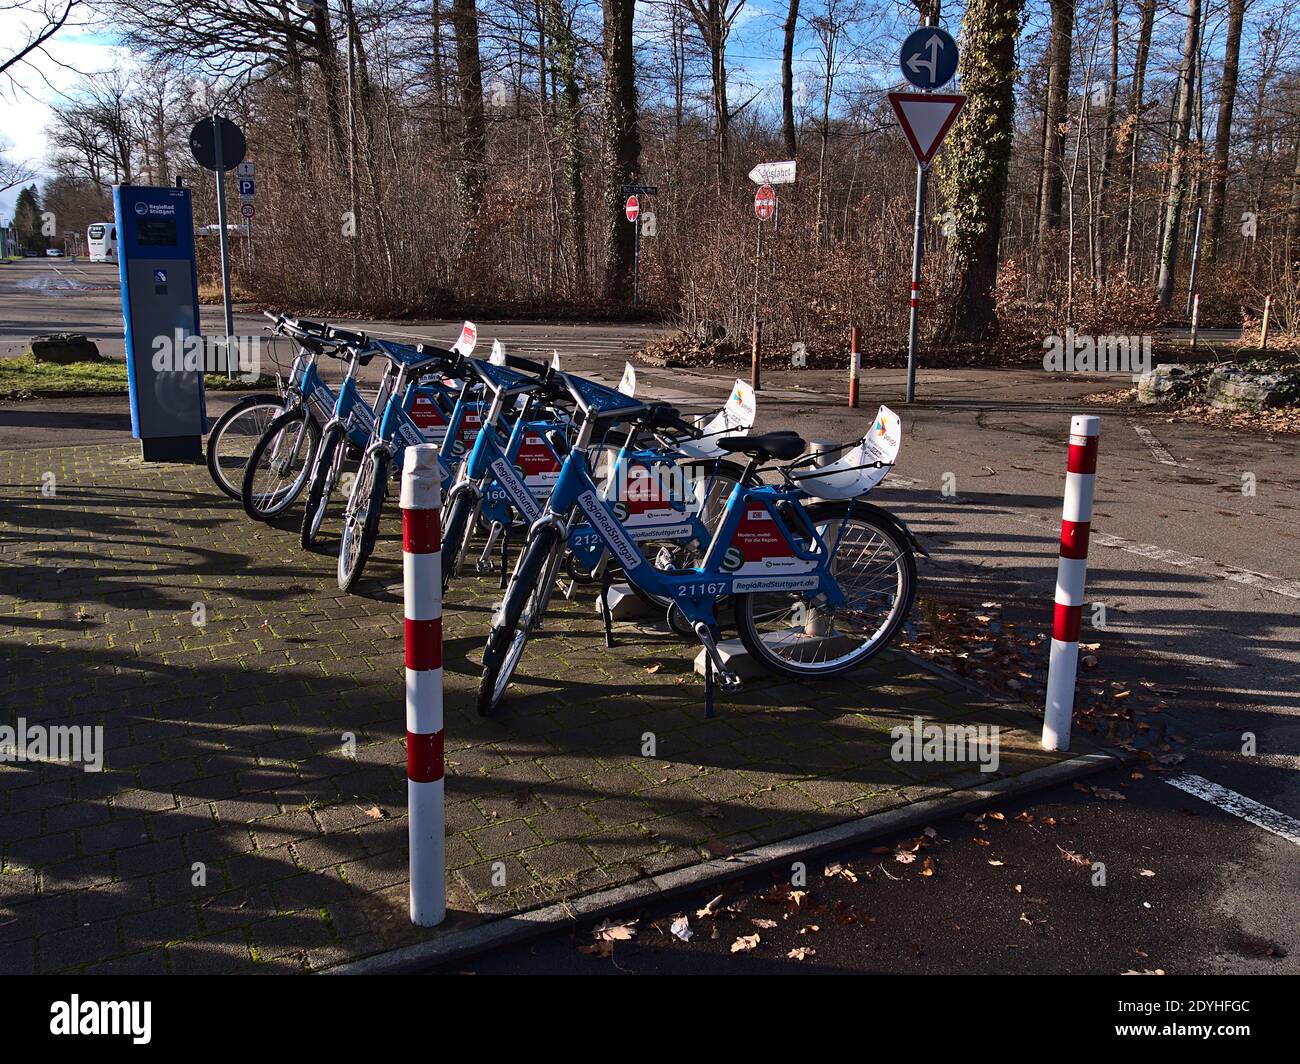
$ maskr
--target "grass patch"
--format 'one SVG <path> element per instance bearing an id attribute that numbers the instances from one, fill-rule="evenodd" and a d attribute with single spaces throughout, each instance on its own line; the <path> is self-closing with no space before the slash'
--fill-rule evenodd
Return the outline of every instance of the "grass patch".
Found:
<path id="1" fill-rule="evenodd" d="M 48 395 L 113 395 L 126 394 L 128 390 L 126 364 L 115 360 L 64 365 L 38 362 L 31 354 L 0 360 L 0 395 L 9 398 L 38 397 Z M 245 381 L 237 377 L 232 382 L 223 375 L 205 374 L 205 388 L 218 391 L 274 388 L 274 378 L 263 375 L 256 381 Z"/>

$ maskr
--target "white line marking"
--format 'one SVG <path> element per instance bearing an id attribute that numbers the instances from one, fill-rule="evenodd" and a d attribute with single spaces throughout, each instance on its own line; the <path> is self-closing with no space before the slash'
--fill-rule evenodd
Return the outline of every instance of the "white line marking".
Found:
<path id="1" fill-rule="evenodd" d="M 1128 423 L 1139 437 L 1148 447 L 1159 462 L 1168 465 L 1178 465 L 1177 461 L 1152 432 L 1143 426 L 1129 419 Z"/>
<path id="2" fill-rule="evenodd" d="M 1113 535 L 1092 531 L 1091 541 L 1101 546 L 1121 550 L 1178 567 L 1194 569 L 1207 576 L 1216 577 L 1300 601 L 1300 584 L 1277 577 L 1248 570 L 1225 566 L 1218 562 L 1150 544 L 1134 543 Z"/>
<path id="3" fill-rule="evenodd" d="M 1243 819 L 1300 847 L 1300 821 L 1193 773 L 1179 776 L 1165 779 L 1166 783 L 1216 806 L 1222 810 Z"/>

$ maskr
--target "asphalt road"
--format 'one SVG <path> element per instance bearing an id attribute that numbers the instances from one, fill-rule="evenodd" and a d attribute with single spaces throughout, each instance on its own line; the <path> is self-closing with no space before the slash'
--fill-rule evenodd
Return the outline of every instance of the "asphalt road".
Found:
<path id="1" fill-rule="evenodd" d="M 1069 415 L 1085 410 L 1103 416 L 1087 597 L 1106 606 L 1106 626 L 1087 630 L 1109 677 L 1158 683 L 1168 693 L 1163 738 L 1188 756 L 1182 768 L 1300 821 L 1300 530 L 1296 439 L 1220 430 L 1080 406 L 1079 396 L 1128 383 L 1126 378 L 1052 375 L 1036 370 L 922 370 L 916 405 L 902 405 L 903 375 L 897 371 L 866 372 L 860 409 L 847 410 L 842 374 L 768 368 L 758 402 L 758 429 L 795 428 L 808 439 L 847 440 L 862 436 L 881 401 L 902 415 L 904 430 L 900 463 L 871 498 L 905 517 L 933 555 L 922 567 L 922 593 L 969 599 L 996 597 L 1050 626 Z M 1091 803 L 1078 821 L 1073 851 L 1108 855 L 1118 868 L 1152 867 L 1158 874 L 1142 885 L 1162 916 L 1097 907 L 1122 892 L 1052 895 L 1051 939 L 1034 923 L 1012 957 L 1004 927 L 982 910 L 988 872 L 955 841 L 946 851 L 958 880 L 982 885 L 946 896 L 948 877 L 905 892 L 873 877 L 871 887 L 893 892 L 875 908 L 899 923 L 890 947 L 862 952 L 831 947 L 819 963 L 858 970 L 1076 970 L 1124 970 L 1127 944 L 1157 943 L 1161 966 L 1180 971 L 1296 970 L 1297 844 L 1154 780 L 1130 784 L 1127 803 Z M 120 312 L 111 267 L 31 262 L 0 268 L 0 356 L 16 354 L 33 332 L 85 331 L 108 353 L 121 352 Z M 613 381 L 655 329 L 646 327 L 480 321 L 480 344 L 497 337 L 518 354 L 558 352 L 565 367 Z M 0 448 L 123 440 L 130 427 L 123 398 L 0 403 Z M 698 409 L 724 401 L 732 374 L 638 366 L 639 391 Z M 779 958 L 670 949 L 659 962 L 681 968 L 719 962 L 728 972 L 781 963 Z M 360 325 L 395 339 L 454 339 L 460 322 Z M 1006 852 L 1027 869 L 1057 858 L 1026 834 Z M 1272 956 L 1232 947 L 1235 937 L 1277 944 Z M 1038 818 L 1062 798 L 1056 794 L 1024 806 Z M 204 308 L 204 327 L 217 332 L 220 308 Z M 953 941 L 941 930 L 952 918 L 964 928 Z M 909 952 L 908 936 L 923 944 L 923 962 Z M 234 399 L 210 395 L 210 415 Z M 248 317 L 236 327 L 254 333 L 261 319 Z M 1244 736 L 1254 737 L 1255 753 L 1243 754 Z"/>

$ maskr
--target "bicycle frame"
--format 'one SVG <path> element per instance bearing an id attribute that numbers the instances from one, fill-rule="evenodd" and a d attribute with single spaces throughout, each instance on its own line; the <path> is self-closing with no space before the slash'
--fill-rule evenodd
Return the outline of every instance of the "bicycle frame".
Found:
<path id="1" fill-rule="evenodd" d="M 583 444 L 591 435 L 589 420 L 579 435 L 579 443 L 565 459 L 558 481 L 536 526 L 549 521 L 562 527 L 566 538 L 577 515 L 581 513 L 601 543 L 621 565 L 628 579 L 650 594 L 673 601 L 691 624 L 716 625 L 713 606 L 720 597 L 753 592 L 802 591 L 825 596 L 824 604 L 832 609 L 843 605 L 845 598 L 829 567 L 839 540 L 829 548 L 801 505 L 808 494 L 798 489 L 743 482 L 735 486 L 699 567 L 679 572 L 662 572 L 646 558 L 591 478 Z M 752 558 L 733 543 L 741 526 L 768 525 L 773 525 L 749 534 L 760 551 L 765 546 L 780 553 Z M 797 535 L 782 517 L 781 509 L 793 510 L 805 526 Z"/>

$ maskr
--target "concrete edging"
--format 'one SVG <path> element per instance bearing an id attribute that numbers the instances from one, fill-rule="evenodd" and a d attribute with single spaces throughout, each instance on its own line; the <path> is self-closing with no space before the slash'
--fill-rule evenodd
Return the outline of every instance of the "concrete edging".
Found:
<path id="1" fill-rule="evenodd" d="M 810 856 L 930 824 L 973 809 L 1114 768 L 1134 759 L 1123 751 L 1100 751 L 1079 756 L 981 787 L 960 790 L 738 853 L 729 858 L 711 860 L 576 899 L 440 935 L 434 939 L 321 970 L 321 975 L 370 975 L 411 973 L 540 936 L 580 921 L 608 916 L 651 901 L 660 901 L 689 890 L 712 887 L 779 865 L 797 857 Z"/>

